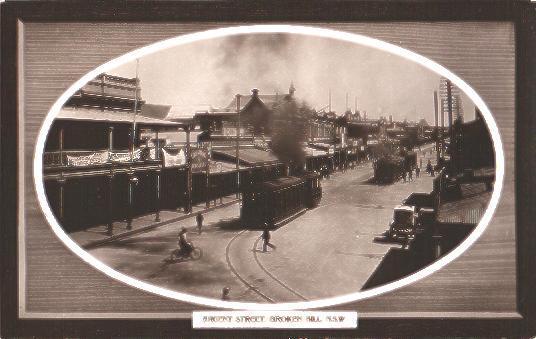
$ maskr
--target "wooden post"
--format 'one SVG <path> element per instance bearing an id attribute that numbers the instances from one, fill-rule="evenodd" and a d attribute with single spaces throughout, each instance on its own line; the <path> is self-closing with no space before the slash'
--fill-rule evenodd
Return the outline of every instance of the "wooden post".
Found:
<path id="1" fill-rule="evenodd" d="M 127 226 L 127 230 L 131 230 L 132 229 L 133 209 L 133 203 L 134 179 L 135 181 L 134 176 L 135 175 L 131 174 L 129 175 L 128 192 L 128 205 Z"/>
<path id="2" fill-rule="evenodd" d="M 63 154 L 64 144 L 64 129 L 62 126 L 59 131 L 59 152 L 60 162 L 60 166 L 63 166 L 64 164 Z"/>
<path id="3" fill-rule="evenodd" d="M 160 209 L 161 203 L 160 205 L 161 195 L 161 173 L 159 169 L 157 172 L 156 170 L 156 204 L 155 221 L 158 222 L 160 221 Z"/>
<path id="4" fill-rule="evenodd" d="M 107 200 L 108 204 L 107 217 L 108 221 L 107 228 L 107 235 L 112 237 L 113 233 L 113 175 L 108 175 L 108 189 Z"/>
<path id="5" fill-rule="evenodd" d="M 105 92 L 105 80 L 106 75 L 104 74 L 101 75 L 101 80 L 100 84 L 101 88 L 101 95 L 104 96 Z M 103 110 L 104 112 L 104 106 L 102 103 L 100 107 L 102 112 Z"/>
<path id="6" fill-rule="evenodd" d="M 156 137 L 155 154 L 155 158 L 156 160 L 160 160 L 160 145 L 159 132 L 160 131 L 156 130 Z"/>
<path id="7" fill-rule="evenodd" d="M 64 215 L 65 217 L 64 208 L 65 210 L 64 204 L 65 200 L 64 193 L 64 187 L 66 182 L 65 178 L 61 177 L 58 181 L 59 187 L 59 192 L 58 205 L 59 203 L 58 210 L 58 214 L 59 222 L 62 224 L 64 221 Z"/>
<path id="8" fill-rule="evenodd" d="M 187 173 L 186 192 L 187 196 L 186 197 L 185 212 L 187 213 L 191 212 L 192 208 L 192 201 L 191 197 L 192 193 L 192 161 L 191 157 L 190 134 L 190 126 L 186 126 L 186 149 L 187 169 Z"/>
<path id="9" fill-rule="evenodd" d="M 110 161 L 113 150 L 113 134 L 114 128 L 113 126 L 109 126 L 108 131 L 108 149 L 109 153 L 108 156 L 108 160 Z"/>

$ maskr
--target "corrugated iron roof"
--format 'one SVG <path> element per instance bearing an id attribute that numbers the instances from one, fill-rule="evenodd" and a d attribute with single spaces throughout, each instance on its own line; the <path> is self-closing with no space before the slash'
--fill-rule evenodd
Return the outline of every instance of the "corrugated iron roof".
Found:
<path id="1" fill-rule="evenodd" d="M 112 111 L 110 110 L 101 111 L 100 109 L 89 108 L 85 108 L 63 107 L 56 117 L 56 119 L 65 120 L 94 121 L 102 121 L 118 123 L 132 123 L 134 118 L 131 112 Z M 159 119 L 146 117 L 139 114 L 136 117 L 136 123 L 140 124 L 155 125 L 180 126 L 180 124 L 175 122 Z"/>
<path id="2" fill-rule="evenodd" d="M 458 200 L 443 203 L 438 207 L 437 221 L 441 223 L 462 224 L 478 224 L 484 213 L 489 203 L 491 197 L 492 191 L 487 191 L 485 183 L 473 183 L 469 184 L 461 184 L 462 198 Z"/>
<path id="3" fill-rule="evenodd" d="M 261 150 L 252 148 L 245 149 L 239 149 L 239 158 L 241 162 L 249 166 L 260 165 L 258 164 L 274 163 L 279 162 L 276 156 L 271 152 Z M 236 155 L 235 150 L 213 150 L 213 154 L 220 154 L 233 160 L 236 161 Z"/>
<path id="4" fill-rule="evenodd" d="M 141 115 L 142 115 L 149 118 L 162 119 L 166 119 L 169 113 L 172 106 L 168 105 L 148 104 L 147 103 L 141 106 Z"/>

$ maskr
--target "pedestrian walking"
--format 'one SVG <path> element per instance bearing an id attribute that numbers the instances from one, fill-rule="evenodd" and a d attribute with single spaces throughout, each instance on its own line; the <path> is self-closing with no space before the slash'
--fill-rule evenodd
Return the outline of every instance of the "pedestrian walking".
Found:
<path id="1" fill-rule="evenodd" d="M 268 228 L 265 228 L 262 234 L 263 244 L 263 252 L 266 252 L 268 246 L 274 249 L 277 247 L 270 243 L 270 239 L 271 237 L 270 232 Z"/>
<path id="2" fill-rule="evenodd" d="M 200 235 L 202 231 L 202 227 L 204 218 L 201 212 L 196 215 L 196 219 L 198 232 Z"/>
<path id="3" fill-rule="evenodd" d="M 406 171 L 403 171 L 402 176 L 404 183 L 407 181 L 406 176 Z"/>
<path id="4" fill-rule="evenodd" d="M 426 167 L 427 174 L 428 172 L 432 177 L 433 175 L 433 167 L 430 160 L 429 159 Z"/>
<path id="5" fill-rule="evenodd" d="M 408 181 L 411 181 L 409 182 L 413 181 L 413 172 L 411 168 L 408 170 Z"/>
<path id="6" fill-rule="evenodd" d="M 224 287 L 222 290 L 222 295 L 221 299 L 225 301 L 230 300 L 229 294 L 230 292 L 230 288 L 228 287 Z"/>
<path id="7" fill-rule="evenodd" d="M 416 178 L 419 178 L 420 174 L 420 167 L 416 167 L 415 170 Z"/>

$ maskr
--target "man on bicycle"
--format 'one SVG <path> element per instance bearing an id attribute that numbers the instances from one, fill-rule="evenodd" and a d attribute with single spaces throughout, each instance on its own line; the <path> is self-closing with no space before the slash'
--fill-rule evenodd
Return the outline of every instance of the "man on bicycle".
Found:
<path id="1" fill-rule="evenodd" d="M 186 235 L 187 231 L 185 227 L 182 227 L 178 235 L 179 236 L 178 245 L 181 252 L 181 253 L 186 255 L 190 253 L 193 249 L 193 246 L 191 242 L 188 242 Z"/>

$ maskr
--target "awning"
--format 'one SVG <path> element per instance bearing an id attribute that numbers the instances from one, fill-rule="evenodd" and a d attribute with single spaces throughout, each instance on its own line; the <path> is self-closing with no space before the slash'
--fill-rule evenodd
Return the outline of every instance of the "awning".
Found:
<path id="1" fill-rule="evenodd" d="M 484 213 L 489 203 L 492 192 L 487 190 L 485 183 L 475 183 L 471 184 L 461 184 L 462 198 L 455 201 L 451 201 L 443 203 L 438 207 L 437 221 L 441 223 L 458 224 L 478 224 Z"/>
<path id="2" fill-rule="evenodd" d="M 227 162 L 218 161 L 210 160 L 210 173 L 213 174 L 223 173 L 230 172 L 236 172 L 236 164 L 231 163 Z M 244 166 L 239 166 L 239 170 L 241 170 L 245 168 Z"/>
<path id="3" fill-rule="evenodd" d="M 132 124 L 134 117 L 132 112 L 120 111 L 113 111 L 109 110 L 101 111 L 100 109 L 88 108 L 83 108 L 63 107 L 55 118 L 59 120 L 86 121 L 101 121 L 117 123 L 128 123 Z M 137 124 L 168 126 L 181 126 L 181 124 L 175 122 L 159 119 L 147 117 L 137 114 L 135 119 Z"/>
<path id="4" fill-rule="evenodd" d="M 245 149 L 239 149 L 239 159 L 240 163 L 249 166 L 257 166 L 261 165 L 276 164 L 280 162 L 275 155 L 270 152 L 252 148 Z M 236 162 L 236 152 L 233 148 L 233 150 L 212 150 L 213 158 Z"/>

